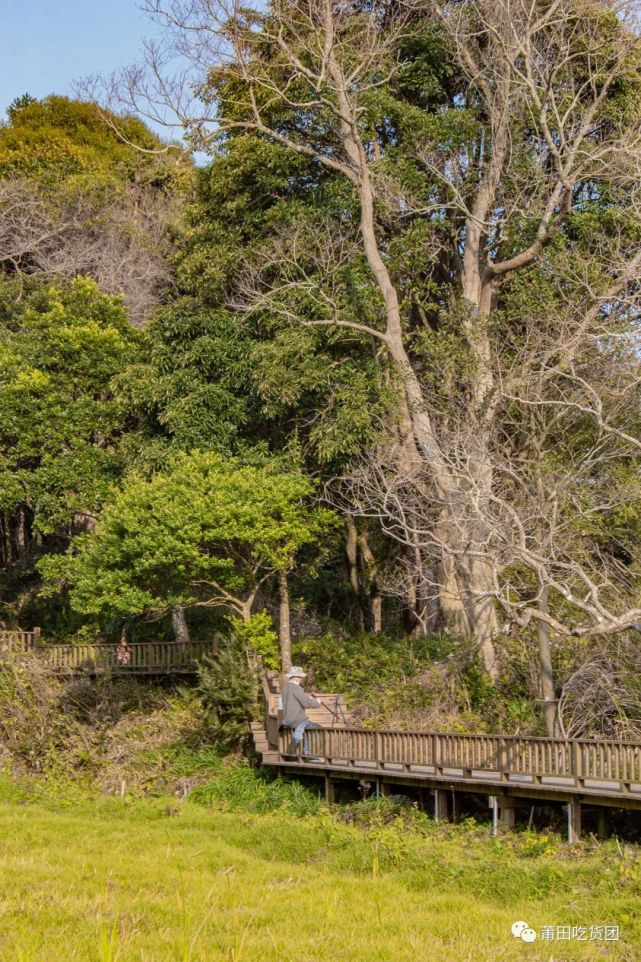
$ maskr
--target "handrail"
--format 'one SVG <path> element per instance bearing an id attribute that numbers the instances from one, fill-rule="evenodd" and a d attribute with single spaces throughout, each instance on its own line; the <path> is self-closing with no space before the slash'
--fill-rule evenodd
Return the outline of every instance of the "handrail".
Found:
<path id="1" fill-rule="evenodd" d="M 532 785 L 537 788 L 560 786 L 574 791 L 597 790 L 598 786 L 586 784 L 592 782 L 607 784 L 607 791 L 622 794 L 641 794 L 637 786 L 641 786 L 641 742 L 609 740 L 567 739 L 523 736 L 483 735 L 452 733 L 359 729 L 350 726 L 307 730 L 306 735 L 310 756 L 320 758 L 326 767 L 346 767 L 357 770 L 394 772 L 430 777 Z M 280 732 L 278 748 L 281 763 L 290 758 L 291 730 Z"/>
<path id="2" fill-rule="evenodd" d="M 0 656 L 15 653 L 20 654 L 34 650 L 40 658 L 56 670 L 71 670 L 92 673 L 110 671 L 131 673 L 186 672 L 193 670 L 198 660 L 205 655 L 217 653 L 216 640 L 183 642 L 174 640 L 128 642 L 124 648 L 115 645 L 100 642 L 92 643 L 41 643 L 39 628 L 31 632 L 0 632 Z"/>
<path id="3" fill-rule="evenodd" d="M 552 738 L 544 736 L 534 736 L 517 734 L 513 735 L 499 735 L 491 733 L 470 733 L 414 730 L 408 729 L 386 729 L 351 726 L 336 726 L 331 730 L 346 733 L 364 733 L 374 734 L 424 736 L 447 738 L 460 738 L 478 740 L 500 738 L 522 740 L 526 739 L 531 742 L 552 743 L 558 742 L 566 744 L 576 742 L 599 745 L 604 745 L 608 744 L 641 747 L 641 741 L 627 740 L 587 738 Z M 334 697 L 333 692 L 329 695 L 323 694 L 319 697 Z"/>
<path id="4" fill-rule="evenodd" d="M 187 650 L 198 647 L 204 646 L 214 649 L 214 643 L 210 641 L 195 641 L 183 642 L 172 640 L 164 641 L 151 641 L 127 642 L 126 647 L 131 649 L 146 647 L 153 645 L 161 645 L 167 648 L 175 647 Z M 117 651 L 118 645 L 101 642 L 77 643 L 51 642 L 47 642 L 42 645 L 42 650 L 46 651 L 52 649 L 77 649 L 85 647 Z"/>
<path id="5" fill-rule="evenodd" d="M 9 629 L 0 629 L 0 650 L 5 650 L 8 648 L 15 648 L 17 644 L 21 651 L 39 645 L 41 637 L 41 630 L 38 626 L 31 630 Z"/>

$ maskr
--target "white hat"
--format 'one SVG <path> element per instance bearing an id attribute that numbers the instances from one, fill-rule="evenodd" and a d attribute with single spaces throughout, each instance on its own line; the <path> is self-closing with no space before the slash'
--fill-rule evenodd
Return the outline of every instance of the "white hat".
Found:
<path id="1" fill-rule="evenodd" d="M 291 666 L 288 670 L 286 674 L 286 678 L 293 678 L 297 677 L 302 678 L 306 677 L 306 672 L 299 666 Z"/>

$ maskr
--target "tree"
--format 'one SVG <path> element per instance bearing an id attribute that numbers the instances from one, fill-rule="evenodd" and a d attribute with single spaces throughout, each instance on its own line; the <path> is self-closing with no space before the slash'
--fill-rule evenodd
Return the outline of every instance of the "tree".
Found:
<path id="1" fill-rule="evenodd" d="M 75 533 L 90 528 L 111 487 L 123 468 L 118 445 L 126 424 L 126 413 L 111 391 L 111 380 L 136 353 L 140 336 L 132 329 L 120 300 L 101 293 L 90 279 L 78 278 L 69 286 L 54 288 L 38 283 L 18 301 L 15 297 L 15 284 L 5 282 L 0 288 L 0 352 L 2 356 L 0 383 L 0 563 L 5 576 L 3 603 L 10 602 L 6 579 L 18 573 L 17 598 L 22 605 L 31 597 L 34 586 L 29 580 L 34 559 L 45 551 L 66 546 Z"/>
<path id="2" fill-rule="evenodd" d="M 69 279 L 80 274 L 91 275 L 107 293 L 123 293 L 133 320 L 140 323 L 170 283 L 168 233 L 176 219 L 182 195 L 191 173 L 188 163 L 167 160 L 166 147 L 136 117 L 117 118 L 108 113 L 101 114 L 96 106 L 53 95 L 41 101 L 28 97 L 19 98 L 8 110 L 9 121 L 0 126 L 0 264 L 7 273 L 41 274 Z M 134 137 L 145 153 L 127 143 Z"/>
<path id="3" fill-rule="evenodd" d="M 542 517 L 529 470 L 541 456 L 525 424 L 536 406 L 577 427 L 579 413 L 612 449 L 607 458 L 627 461 L 638 438 L 602 374 L 625 342 L 626 361 L 617 367 L 618 392 L 628 396 L 638 382 L 636 337 L 639 207 L 638 194 L 639 47 L 633 4 L 584 0 L 538 6 L 515 0 L 337 6 L 326 0 L 305 3 L 277 0 L 267 8 L 212 1 L 152 0 L 147 9 L 168 28 L 163 42 L 151 48 L 147 74 L 131 70 L 124 77 L 124 96 L 143 110 L 156 99 L 170 104 L 198 144 L 221 153 L 239 132 L 274 142 L 334 178 L 348 198 L 340 214 L 281 226 L 246 267 L 231 303 L 247 315 L 272 316 L 302 331 L 349 331 L 356 343 L 371 342 L 398 393 L 398 416 L 389 419 L 388 441 L 369 452 L 362 470 L 347 477 L 353 510 L 375 515 L 404 547 L 423 595 L 436 595 L 445 623 L 475 636 L 488 672 L 497 673 L 493 639 L 501 609 L 510 623 L 540 622 L 560 635 L 620 632 L 639 620 L 639 609 L 616 582 L 621 570 L 565 534 L 563 525 L 535 540 L 525 519 Z M 163 71 L 169 49 L 179 50 L 192 68 L 170 82 Z M 546 314 L 535 287 L 542 279 L 554 289 Z M 526 290 L 529 314 L 513 320 L 515 306 Z M 348 281 L 356 269 L 362 282 L 357 299 Z M 525 445 L 527 469 L 514 453 L 516 439 Z M 529 572 L 514 589 L 515 568 Z"/>
<path id="4" fill-rule="evenodd" d="M 292 570 L 302 549 L 316 544 L 333 520 L 330 511 L 311 505 L 314 485 L 300 473 L 260 457 L 244 462 L 209 452 L 178 455 L 169 468 L 147 480 L 131 475 L 99 516 L 94 532 L 76 538 L 66 558 L 46 559 L 40 564 L 54 590 L 62 578 L 71 588 L 71 601 L 76 610 L 86 613 L 159 616 L 178 606 L 188 609 L 200 607 L 218 609 L 248 622 L 260 592 L 279 572 Z"/>
<path id="5" fill-rule="evenodd" d="M 188 229 L 181 235 L 175 260 L 177 280 L 186 294 L 156 312 L 145 328 L 142 360 L 118 379 L 123 398 L 139 423 L 129 442 L 137 448 L 137 458 L 162 464 L 167 452 L 160 439 L 172 446 L 240 452 L 260 438 L 274 451 L 294 449 L 309 475 L 330 477 L 341 471 L 362 445 L 375 438 L 392 393 L 383 381 L 375 349 L 364 338 L 358 345 L 351 332 L 339 330 L 329 339 L 322 332 L 297 328 L 275 316 L 240 314 L 228 306 L 245 263 L 263 257 L 263 246 L 274 230 L 295 218 L 317 223 L 319 208 L 344 209 L 345 199 L 308 161 L 291 170 L 291 155 L 283 148 L 256 137 L 240 136 L 231 141 L 226 153 L 198 171 L 195 194 L 189 208 Z M 375 552 L 395 548 L 361 526 L 356 565 L 349 569 L 355 598 L 351 599 L 337 577 L 329 604 L 343 620 L 354 612 L 358 621 L 380 630 L 381 598 L 372 575 Z M 338 551 L 335 561 L 340 573 L 342 555 Z M 354 272 L 353 287 L 358 287 L 361 278 Z"/>
<path id="6" fill-rule="evenodd" d="M 252 375 L 251 352 L 254 345 L 243 329 L 227 311 L 207 307 L 197 298 L 183 297 L 156 311 L 143 332 L 141 353 L 123 372 L 117 383 L 118 393 L 136 421 L 129 444 L 137 449 L 139 458 L 158 468 L 164 462 L 168 445 L 182 450 L 211 448 L 232 453 L 244 442 L 249 443 L 260 436 L 257 407 L 252 392 Z"/>

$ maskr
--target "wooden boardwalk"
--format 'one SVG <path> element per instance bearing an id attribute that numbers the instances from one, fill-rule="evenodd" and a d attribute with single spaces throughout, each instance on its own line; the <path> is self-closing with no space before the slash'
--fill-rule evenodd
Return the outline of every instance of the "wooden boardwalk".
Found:
<path id="1" fill-rule="evenodd" d="M 215 641 L 198 641 L 186 643 L 172 641 L 136 642 L 128 643 L 125 650 L 125 659 L 118 646 L 111 644 L 51 644 L 42 642 L 39 629 L 28 632 L 0 631 L 0 658 L 35 650 L 42 660 L 61 673 L 68 672 L 93 676 L 105 674 L 132 675 L 160 675 L 191 674 L 196 670 L 198 662 L 207 656 L 216 656 L 217 648 Z"/>
<path id="2" fill-rule="evenodd" d="M 323 776 L 328 798 L 332 800 L 341 781 L 352 780 L 372 783 L 378 792 L 403 791 L 403 787 L 414 789 L 421 801 L 427 792 L 436 818 L 455 813 L 462 794 L 485 795 L 493 809 L 495 824 L 514 825 L 516 808 L 520 805 L 562 801 L 568 808 L 568 837 L 573 840 L 580 835 L 582 805 L 641 810 L 641 743 L 630 741 L 569 740 L 520 736 L 479 735 L 362 729 L 341 720 L 334 711 L 328 711 L 323 728 L 307 731 L 308 754 L 292 754 L 291 730 L 279 731 L 277 682 L 274 676 L 266 679 L 264 690 L 266 714 L 265 728 L 255 725 L 254 740 L 264 765 L 273 766 L 281 774 Z M 331 708 L 337 695 L 320 695 L 323 702 Z"/>

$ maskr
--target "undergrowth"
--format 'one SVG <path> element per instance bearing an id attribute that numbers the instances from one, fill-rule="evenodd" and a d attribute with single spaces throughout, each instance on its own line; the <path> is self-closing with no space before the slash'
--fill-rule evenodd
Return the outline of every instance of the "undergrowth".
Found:
<path id="1" fill-rule="evenodd" d="M 265 770 L 258 770 L 239 760 L 228 759 L 220 762 L 214 778 L 195 788 L 190 795 L 191 800 L 197 803 L 207 805 L 222 804 L 231 809 L 262 813 L 277 810 L 284 810 L 299 816 L 316 815 L 325 807 L 320 794 L 304 786 L 300 782 L 278 779 Z"/>
<path id="2" fill-rule="evenodd" d="M 497 640 L 497 648 L 511 646 L 509 657 L 502 660 L 511 668 L 492 685 L 479 665 L 478 653 L 470 642 L 458 641 L 443 635 L 408 640 L 405 636 L 344 635 L 338 630 L 324 635 L 297 640 L 294 651 L 295 661 L 310 669 L 309 683 L 318 690 L 344 693 L 349 707 L 357 720 L 367 727 L 481 733 L 490 731 L 509 734 L 544 734 L 535 686 L 536 670 L 532 663 L 532 652 L 525 646 L 515 648 L 508 639 Z"/>

